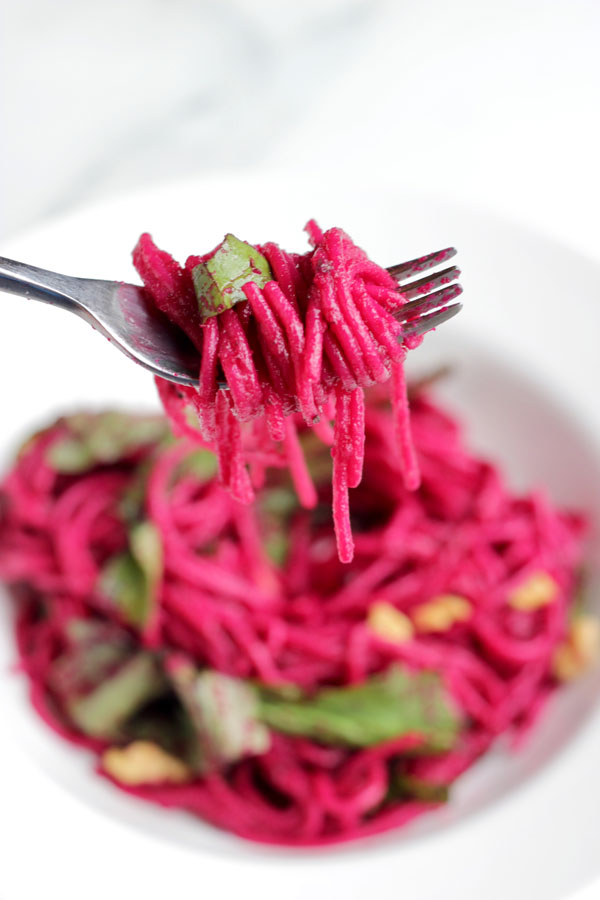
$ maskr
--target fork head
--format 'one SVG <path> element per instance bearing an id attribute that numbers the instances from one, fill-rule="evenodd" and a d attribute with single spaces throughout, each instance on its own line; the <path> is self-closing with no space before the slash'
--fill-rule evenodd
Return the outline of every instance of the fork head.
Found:
<path id="1" fill-rule="evenodd" d="M 450 247 L 407 262 L 390 267 L 388 271 L 398 282 L 398 290 L 406 301 L 393 315 L 403 324 L 403 339 L 420 336 L 449 320 L 462 309 L 462 303 L 452 303 L 463 291 L 457 280 L 461 273 L 457 266 L 450 266 L 438 271 L 432 271 L 439 265 L 456 255 L 455 248 Z M 411 277 L 417 274 L 422 274 L 417 280 Z M 423 277 L 422 272 L 431 272 Z"/>
<path id="2" fill-rule="evenodd" d="M 148 312 L 142 298 L 142 290 L 131 285 L 120 285 L 115 297 L 116 302 L 111 311 L 113 329 L 116 320 L 120 326 L 120 348 L 143 365 L 167 380 L 186 385 L 197 385 L 200 365 L 198 354 L 182 333 L 164 321 L 155 321 L 156 316 Z M 398 282 L 398 289 L 407 302 L 395 312 L 395 316 L 403 325 L 403 340 L 422 335 L 447 321 L 460 311 L 462 304 L 453 302 L 463 291 L 457 280 L 461 271 L 454 265 L 435 272 L 436 268 L 456 254 L 455 248 L 446 248 L 422 257 L 390 267 L 388 271 Z M 132 333 L 140 336 L 131 340 Z M 221 389 L 228 386 L 224 383 L 220 383 Z M 130 341 L 123 340 L 126 334 Z"/>

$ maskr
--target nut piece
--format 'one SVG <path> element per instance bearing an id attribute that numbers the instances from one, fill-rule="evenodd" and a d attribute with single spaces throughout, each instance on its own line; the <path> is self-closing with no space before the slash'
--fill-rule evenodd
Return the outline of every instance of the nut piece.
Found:
<path id="1" fill-rule="evenodd" d="M 422 632 L 443 632 L 449 630 L 455 623 L 467 621 L 471 617 L 472 611 L 472 604 L 462 596 L 451 594 L 442 594 L 423 604 L 416 606 L 412 611 L 412 618 L 417 631 Z"/>
<path id="2" fill-rule="evenodd" d="M 376 602 L 369 607 L 367 619 L 368 628 L 381 638 L 394 643 L 403 643 L 411 640 L 415 634 L 411 619 L 388 602 Z"/>
<path id="3" fill-rule="evenodd" d="M 578 677 L 593 666 L 597 661 L 600 655 L 600 621 L 589 615 L 581 615 L 571 623 L 566 641 L 555 650 L 552 663 L 552 670 L 555 677 L 560 681 L 569 681 Z"/>
<path id="4" fill-rule="evenodd" d="M 103 752 L 101 759 L 103 769 L 117 781 L 130 786 L 145 784 L 157 784 L 166 782 L 181 783 L 192 779 L 193 773 L 182 761 L 167 752 L 153 742 L 140 740 L 131 743 L 125 747 L 111 747 Z"/>
<path id="5" fill-rule="evenodd" d="M 509 593 L 508 602 L 515 610 L 527 612 L 535 611 L 555 601 L 559 592 L 559 587 L 555 580 L 546 572 L 541 571 L 531 575 L 528 579 Z"/>

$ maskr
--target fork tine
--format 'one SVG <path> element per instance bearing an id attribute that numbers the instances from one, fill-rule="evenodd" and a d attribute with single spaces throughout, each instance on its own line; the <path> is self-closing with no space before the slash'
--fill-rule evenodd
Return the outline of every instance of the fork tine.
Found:
<path id="1" fill-rule="evenodd" d="M 448 285 L 459 278 L 461 273 L 460 269 L 456 266 L 452 266 L 441 271 L 407 283 L 398 286 L 398 291 L 408 300 L 429 294 L 436 288 Z"/>
<path id="2" fill-rule="evenodd" d="M 463 290 L 461 284 L 454 284 L 408 302 L 395 310 L 393 314 L 399 321 L 411 321 L 423 314 L 436 308 L 448 305 L 451 301 L 460 296 Z"/>
<path id="3" fill-rule="evenodd" d="M 402 335 L 403 338 L 420 336 L 444 323 L 455 316 L 462 308 L 462 303 L 457 303 L 445 308 L 429 314 L 408 323 Z"/>
<path id="4" fill-rule="evenodd" d="M 395 279 L 404 279 L 413 274 L 427 271 L 441 264 L 456 255 L 456 248 L 450 247 L 415 259 L 389 267 L 387 270 Z"/>

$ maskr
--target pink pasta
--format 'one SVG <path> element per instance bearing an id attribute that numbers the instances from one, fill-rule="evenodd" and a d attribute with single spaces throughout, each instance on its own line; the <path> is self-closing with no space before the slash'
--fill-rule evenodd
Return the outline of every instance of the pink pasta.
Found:
<path id="1" fill-rule="evenodd" d="M 406 349 L 417 342 L 403 342 L 402 327 L 393 315 L 405 302 L 396 282 L 387 271 L 371 262 L 339 227 L 322 232 L 313 221 L 306 226 L 313 249 L 301 256 L 288 253 L 271 243 L 255 248 L 267 259 L 272 277 L 263 287 L 251 281 L 242 286 L 246 300 L 201 323 L 192 278 L 196 266 L 213 255 L 189 257 L 184 268 L 155 246 L 148 233 L 141 236 L 132 258 L 154 304 L 189 335 L 202 354 L 198 389 L 159 383 L 160 396 L 177 435 L 190 436 L 218 452 L 221 484 L 241 503 L 251 503 L 254 495 L 251 473 L 263 472 L 267 455 L 269 466 L 289 466 L 302 504 L 310 509 L 316 493 L 307 483 L 307 474 L 295 435 L 297 418 L 327 442 L 333 421 L 333 517 L 340 559 L 349 564 L 354 552 L 350 522 L 349 490 L 360 484 L 364 430 L 362 413 L 364 388 L 393 379 L 392 399 L 397 420 L 398 447 L 407 486 L 414 490 L 418 485 L 418 471 L 411 445 L 409 416 L 402 370 Z"/>
<path id="2" fill-rule="evenodd" d="M 206 407 L 202 426 L 219 434 L 221 479 L 233 488 L 228 495 L 202 467 L 211 459 L 188 440 L 128 443 L 110 459 L 82 457 L 73 471 L 73 441 L 86 439 L 67 418 L 40 433 L 22 450 L 0 493 L 0 576 L 12 586 L 18 601 L 17 633 L 20 659 L 36 710 L 58 734 L 86 747 L 98 757 L 100 770 L 125 791 L 163 807 L 185 810 L 249 840 L 311 846 L 356 838 L 404 825 L 442 802 L 448 789 L 502 734 L 520 740 L 557 686 L 554 661 L 568 634 L 583 556 L 584 520 L 580 515 L 556 508 L 541 492 L 515 497 L 495 467 L 466 450 L 456 422 L 422 395 L 411 401 L 414 450 L 401 433 L 402 457 L 396 451 L 399 424 L 382 389 L 369 392 L 365 408 L 361 384 L 348 391 L 332 380 L 327 418 L 334 419 L 333 483 L 337 547 L 343 560 L 351 557 L 347 489 L 353 486 L 354 559 L 342 564 L 330 529 L 331 467 L 326 430 L 317 437 L 300 410 L 253 423 L 253 444 L 242 444 L 239 419 L 233 414 L 230 392 L 219 391 Z M 423 729 L 406 727 L 371 743 L 287 732 L 284 724 L 271 721 L 269 741 L 208 770 L 193 768 L 184 783 L 124 782 L 106 767 L 104 753 L 109 744 L 122 746 L 155 724 L 156 704 L 165 728 L 151 738 L 174 753 L 180 710 L 172 693 L 147 702 L 110 737 L 96 734 L 69 703 L 88 698 L 94 665 L 101 666 L 100 687 L 110 682 L 116 667 L 93 655 L 98 651 L 144 655 L 168 680 L 181 664 L 266 691 L 302 691 L 309 701 L 323 691 L 359 688 L 399 667 L 411 676 L 435 671 L 455 714 L 458 729 L 446 748 L 432 748 Z M 121 590 L 131 567 L 131 532 L 141 525 L 158 535 L 162 565 L 143 615 Z M 278 250 L 279 289 L 289 303 L 302 269 Z M 284 384 L 294 377 L 294 355 L 287 340 L 276 360 Z M 73 656 L 73 626 L 95 628 L 85 656 Z M 292 471 L 273 464 L 269 428 L 284 442 Z M 528 585 L 538 585 L 528 608 L 513 598 Z M 244 461 L 249 461 L 257 502 L 243 506 L 233 496 L 248 499 L 250 475 Z M 391 612 L 396 628 L 386 632 L 374 614 Z M 251 377 L 245 399 L 250 416 L 256 381 Z M 129 565 L 115 585 L 115 560 Z M 440 619 L 444 604 L 457 615 Z M 215 387 L 207 376 L 205 400 Z M 204 329 L 212 341 L 216 327 Z"/>

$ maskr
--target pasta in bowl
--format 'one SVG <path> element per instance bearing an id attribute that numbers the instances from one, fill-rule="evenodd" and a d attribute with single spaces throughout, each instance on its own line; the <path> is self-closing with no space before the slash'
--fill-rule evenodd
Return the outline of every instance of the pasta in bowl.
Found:
<path id="1" fill-rule="evenodd" d="M 100 772 L 121 788 L 149 801 L 190 811 L 247 839 L 296 845 L 329 843 L 389 830 L 447 802 L 453 783 L 502 736 L 521 741 L 558 685 L 585 672 L 598 655 L 599 626 L 579 605 L 586 516 L 555 506 L 541 490 L 520 495 L 508 489 L 498 467 L 468 449 L 457 422 L 416 385 L 410 399 L 410 429 L 401 349 L 386 358 L 371 306 L 371 343 L 356 340 L 367 314 L 352 313 L 345 355 L 328 355 L 329 373 L 316 363 L 315 337 L 298 342 L 299 326 L 277 331 L 274 311 L 260 306 L 267 294 L 281 321 L 299 314 L 282 290 L 249 281 L 238 300 L 273 331 L 262 357 L 277 348 L 280 372 L 296 370 L 295 387 L 269 393 L 268 433 L 255 426 L 261 407 L 260 383 L 245 313 L 221 308 L 204 323 L 199 399 L 190 390 L 163 384 L 159 390 L 178 437 L 172 438 L 164 418 L 111 412 L 64 416 L 27 441 L 2 487 L 0 573 L 17 595 L 19 650 L 35 707 L 56 731 L 96 753 Z M 133 256 L 159 309 L 186 313 L 200 256 L 183 270 L 144 237 Z M 367 271 L 378 299 L 393 291 L 338 230 L 318 275 L 347 274 L 348 260 Z M 270 246 L 266 258 L 284 284 L 303 264 Z M 231 395 L 218 389 L 218 364 L 227 373 Z M 395 413 L 391 411 L 385 381 L 394 376 Z M 326 237 L 312 225 L 315 254 Z M 352 487 L 353 544 L 347 488 Z M 337 545 L 328 522 L 333 507 Z"/>

